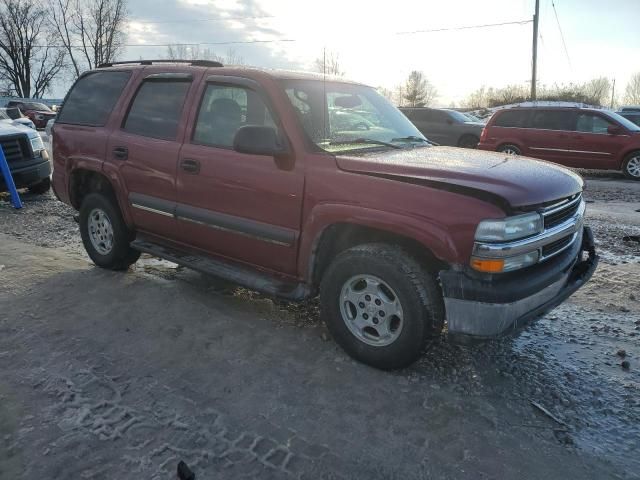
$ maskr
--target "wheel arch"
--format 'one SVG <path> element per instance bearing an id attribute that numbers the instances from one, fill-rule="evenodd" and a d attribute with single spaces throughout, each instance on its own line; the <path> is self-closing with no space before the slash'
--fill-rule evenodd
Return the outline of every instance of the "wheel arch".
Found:
<path id="1" fill-rule="evenodd" d="M 340 253 L 354 246 L 369 243 L 385 243 L 399 245 L 413 256 L 430 270 L 437 271 L 449 268 L 449 263 L 434 253 L 433 249 L 423 243 L 412 236 L 405 233 L 400 233 L 389 228 L 368 225 L 363 223 L 345 221 L 328 224 L 320 230 L 316 236 L 309 256 L 304 274 L 306 281 L 311 287 L 312 291 L 316 291 L 325 272 L 332 260 Z"/>

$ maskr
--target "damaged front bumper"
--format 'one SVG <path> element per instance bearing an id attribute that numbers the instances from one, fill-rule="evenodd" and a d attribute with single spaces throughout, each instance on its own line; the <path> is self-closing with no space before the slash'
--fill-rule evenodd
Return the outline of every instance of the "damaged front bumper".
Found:
<path id="1" fill-rule="evenodd" d="M 480 276 L 458 271 L 449 270 L 439 273 L 444 296 L 449 335 L 456 340 L 466 340 L 476 338 L 490 338 L 513 332 L 530 321 L 541 316 L 561 303 L 587 282 L 597 267 L 598 261 L 592 233 L 589 227 L 584 227 L 581 236 L 566 253 L 549 261 L 523 271 L 499 275 L 490 275 Z"/>

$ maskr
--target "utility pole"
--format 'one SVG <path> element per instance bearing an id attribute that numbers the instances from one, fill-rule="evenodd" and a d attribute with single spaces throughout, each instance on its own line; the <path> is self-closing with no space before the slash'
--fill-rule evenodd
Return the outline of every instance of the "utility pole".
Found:
<path id="1" fill-rule="evenodd" d="M 613 109 L 614 107 L 615 89 L 616 80 L 614 77 L 612 87 L 612 92 L 610 108 Z"/>
<path id="2" fill-rule="evenodd" d="M 536 0 L 535 5 L 535 12 L 533 18 L 533 37 L 532 60 L 532 70 L 531 93 L 531 100 L 534 101 L 536 100 L 536 93 L 537 71 L 537 52 L 538 34 L 539 12 L 539 0 Z"/>

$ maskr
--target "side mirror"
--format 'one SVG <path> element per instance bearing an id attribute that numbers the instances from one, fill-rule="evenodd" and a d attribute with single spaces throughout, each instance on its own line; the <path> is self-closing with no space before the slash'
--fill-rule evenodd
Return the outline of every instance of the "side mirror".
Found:
<path id="1" fill-rule="evenodd" d="M 247 154 L 269 156 L 273 157 L 278 167 L 285 170 L 290 170 L 293 166 L 293 160 L 286 142 L 281 139 L 275 128 L 268 126 L 248 125 L 239 128 L 235 134 L 233 141 L 233 149 L 238 152 Z"/>
<path id="2" fill-rule="evenodd" d="M 609 125 L 607 129 L 608 134 L 615 135 L 622 133 L 622 127 L 621 127 L 618 125 Z"/>
<path id="3" fill-rule="evenodd" d="M 239 128 L 235 134 L 233 141 L 233 147 L 235 151 L 242 153 L 269 156 L 275 156 L 286 152 L 286 148 L 282 144 L 275 128 L 268 126 L 247 125 Z"/>

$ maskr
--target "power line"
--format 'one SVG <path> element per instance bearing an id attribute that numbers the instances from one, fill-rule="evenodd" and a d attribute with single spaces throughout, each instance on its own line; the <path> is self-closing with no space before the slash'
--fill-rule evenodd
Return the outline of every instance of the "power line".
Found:
<path id="1" fill-rule="evenodd" d="M 396 32 L 393 34 L 399 35 L 403 35 L 424 33 L 428 33 L 448 31 L 455 31 L 471 29 L 475 29 L 486 28 L 509 25 L 522 25 L 533 22 L 531 20 L 523 20 L 519 21 L 516 21 L 497 23 L 465 26 L 433 29 L 420 30 L 408 31 Z"/>
<path id="2" fill-rule="evenodd" d="M 251 16 L 229 17 L 215 17 L 199 19 L 188 19 L 166 20 L 136 20 L 134 16 L 128 23 L 134 22 L 141 24 L 161 24 L 184 23 L 211 22 L 218 22 L 228 21 L 265 19 L 270 18 L 275 18 L 275 15 L 264 15 L 260 16 Z"/>
<path id="3" fill-rule="evenodd" d="M 560 24 L 559 19 L 555 5 L 554 0 L 551 0 L 551 2 L 554 12 L 561 38 L 564 50 L 568 63 L 570 70 L 572 70 L 572 66 L 569 54 L 567 49 L 565 40 L 562 29 Z"/>
<path id="4" fill-rule="evenodd" d="M 282 43 L 299 42 L 304 40 L 287 38 L 281 39 L 257 40 L 235 41 L 205 42 L 178 42 L 155 44 L 124 44 L 123 47 L 157 47 L 180 46 L 193 46 L 198 45 L 202 46 L 213 45 L 234 45 L 257 44 Z M 396 32 L 392 32 L 393 35 L 405 35 L 437 32 L 476 29 L 518 24 L 520 25 L 529 23 L 533 20 L 522 20 L 524 21 L 505 22 L 501 23 L 442 28 L 436 29 Z M 41 45 L 41 47 L 56 48 L 68 48 L 64 45 L 58 45 L 52 44 L 50 45 Z M 83 48 L 83 45 L 70 45 L 71 48 Z"/>

